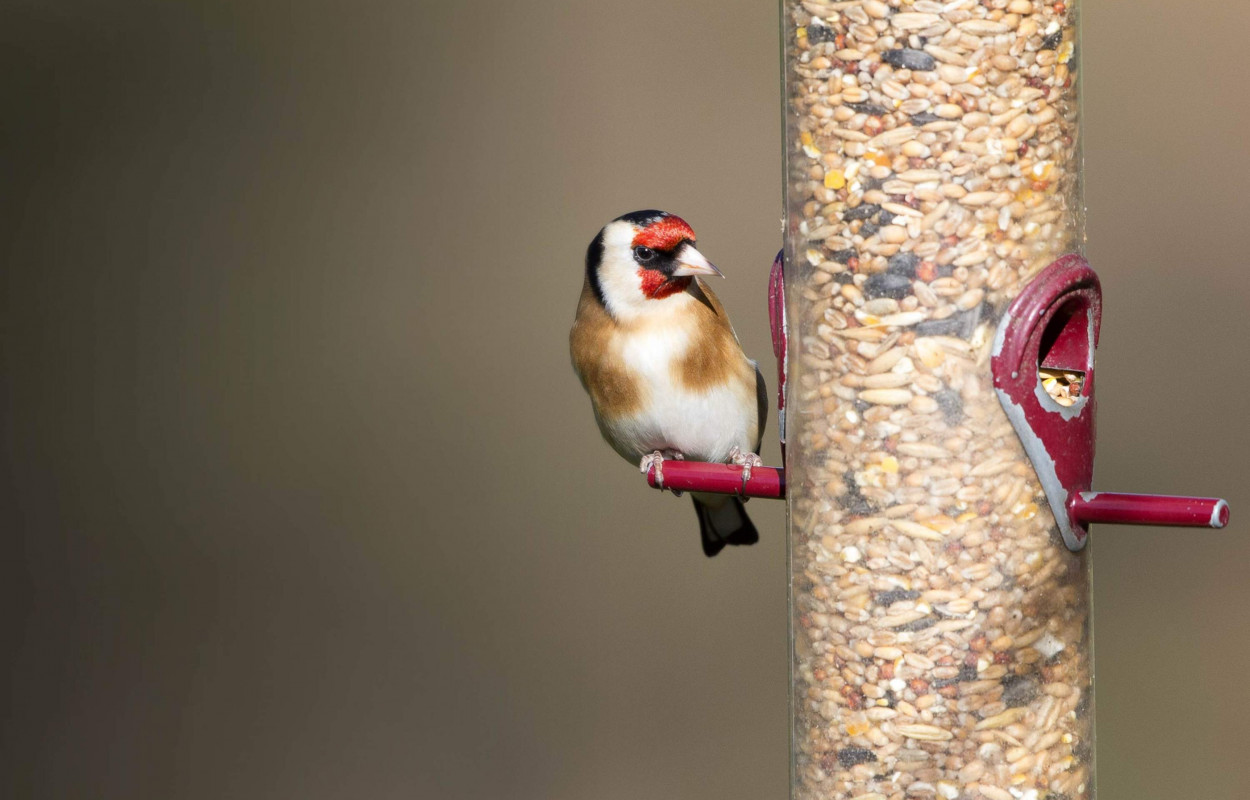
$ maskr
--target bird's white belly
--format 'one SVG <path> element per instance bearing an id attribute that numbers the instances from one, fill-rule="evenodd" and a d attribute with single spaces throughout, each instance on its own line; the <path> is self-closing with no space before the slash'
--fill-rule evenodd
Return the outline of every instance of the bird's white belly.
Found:
<path id="1" fill-rule="evenodd" d="M 673 450 L 692 460 L 725 462 L 734 446 L 748 452 L 755 447 L 750 432 L 756 411 L 754 404 L 754 391 L 748 392 L 731 382 L 724 385 L 700 391 L 687 390 L 674 378 L 672 366 L 675 355 L 685 353 L 686 335 L 680 330 L 665 330 L 637 336 L 623 352 L 625 362 L 644 383 L 646 402 L 639 412 L 611 423 L 618 451 L 631 460 L 656 450 Z"/>
<path id="2" fill-rule="evenodd" d="M 695 394 L 682 391 L 673 391 L 664 396 L 653 397 L 650 408 L 637 417 L 634 424 L 637 440 L 643 453 L 659 450 L 671 449 L 693 460 L 725 462 L 735 445 L 745 451 L 753 450 L 753 442 L 748 441 L 746 418 L 739 393 L 725 387 Z"/>

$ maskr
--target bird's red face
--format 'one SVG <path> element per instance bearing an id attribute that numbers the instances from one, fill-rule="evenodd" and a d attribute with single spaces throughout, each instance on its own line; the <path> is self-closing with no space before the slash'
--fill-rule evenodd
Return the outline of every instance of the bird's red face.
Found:
<path id="1" fill-rule="evenodd" d="M 664 261 L 670 261 L 677 248 L 686 243 L 693 245 L 697 236 L 687 223 L 678 216 L 669 215 L 660 218 L 638 231 L 631 242 L 635 257 L 640 265 L 638 271 L 643 294 L 650 299 L 661 299 L 685 290 L 693 279 L 690 275 L 676 276 L 660 267 Z M 640 253 L 647 257 L 645 261 L 639 258 Z M 654 258 L 647 256 L 648 252 L 656 254 Z"/>
<path id="2" fill-rule="evenodd" d="M 621 317 L 648 313 L 648 309 L 657 307 L 652 301 L 663 300 L 686 291 L 696 275 L 722 275 L 694 246 L 695 233 L 687 223 L 677 216 L 660 211 L 640 211 L 624 215 L 605 226 L 588 250 L 587 267 L 592 289 L 609 310 Z"/>

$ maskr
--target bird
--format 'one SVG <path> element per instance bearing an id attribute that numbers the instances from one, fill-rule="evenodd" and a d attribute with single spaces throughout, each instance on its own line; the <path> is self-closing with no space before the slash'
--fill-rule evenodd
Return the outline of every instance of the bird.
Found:
<path id="1" fill-rule="evenodd" d="M 744 485 L 753 467 L 762 465 L 759 453 L 767 415 L 766 386 L 756 362 L 746 357 L 722 305 L 702 278 L 724 275 L 695 246 L 696 235 L 688 223 L 672 213 L 644 209 L 619 216 L 603 227 L 587 247 L 583 286 L 569 340 L 573 368 L 590 398 L 599 430 L 612 449 L 646 473 L 652 467 L 662 489 L 664 459 L 691 460 L 742 465 Z M 700 527 L 703 552 L 711 558 L 728 545 L 756 544 L 759 534 L 745 511 L 742 498 L 731 495 L 691 492 Z"/>

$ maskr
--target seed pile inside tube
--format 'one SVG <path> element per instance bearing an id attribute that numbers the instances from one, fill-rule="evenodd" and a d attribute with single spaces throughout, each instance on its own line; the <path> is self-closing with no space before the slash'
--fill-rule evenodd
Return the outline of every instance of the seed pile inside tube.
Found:
<path id="1" fill-rule="evenodd" d="M 1092 796 L 1092 689 L 1088 557 L 1064 548 L 1039 482 L 993 391 L 988 361 L 995 327 L 1006 306 L 1033 274 L 1083 241 L 1077 135 L 1075 12 L 1072 3 L 1025 0 L 787 0 L 787 186 L 792 362 L 790 478 L 794 632 L 794 798 L 878 800 L 1086 800 Z M 1079 398 L 1082 374 L 1062 371 L 1039 375 L 1058 402 Z"/>
<path id="2" fill-rule="evenodd" d="M 1038 372 L 1038 376 L 1041 381 L 1041 386 L 1051 398 L 1060 405 L 1073 405 L 1081 394 L 1081 381 L 1085 380 L 1085 372 L 1076 372 L 1069 370 L 1054 370 L 1042 368 Z"/>
<path id="3" fill-rule="evenodd" d="M 1044 368 L 1040 368 L 1039 377 L 1045 390 L 1051 398 L 1061 405 L 1067 407 L 1073 405 L 1079 397 L 1084 376 L 1082 372 Z"/>

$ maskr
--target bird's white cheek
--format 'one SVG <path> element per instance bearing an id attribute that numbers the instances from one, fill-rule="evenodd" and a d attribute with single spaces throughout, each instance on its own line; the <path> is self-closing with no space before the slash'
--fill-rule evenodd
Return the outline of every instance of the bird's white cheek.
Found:
<path id="1" fill-rule="evenodd" d="M 646 310 L 644 303 L 648 300 L 641 291 L 641 280 L 632 264 L 612 267 L 601 271 L 600 278 L 605 298 L 611 312 L 619 319 L 626 320 L 635 318 Z"/>
<path id="2" fill-rule="evenodd" d="M 619 319 L 631 319 L 646 310 L 646 299 L 641 290 L 641 279 L 638 274 L 639 267 L 632 257 L 631 239 L 635 232 L 631 225 L 611 229 L 605 240 L 604 256 L 599 268 L 598 277 L 609 311 Z"/>

